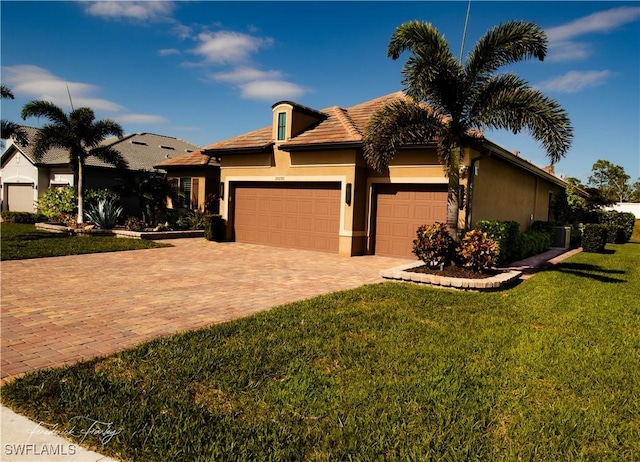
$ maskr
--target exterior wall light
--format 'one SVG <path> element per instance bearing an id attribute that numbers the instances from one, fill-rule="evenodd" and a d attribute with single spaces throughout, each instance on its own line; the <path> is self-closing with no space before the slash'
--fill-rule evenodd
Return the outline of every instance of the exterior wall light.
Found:
<path id="1" fill-rule="evenodd" d="M 345 197 L 345 201 L 347 205 L 351 205 L 352 197 L 352 183 L 347 183 L 346 186 Z"/>

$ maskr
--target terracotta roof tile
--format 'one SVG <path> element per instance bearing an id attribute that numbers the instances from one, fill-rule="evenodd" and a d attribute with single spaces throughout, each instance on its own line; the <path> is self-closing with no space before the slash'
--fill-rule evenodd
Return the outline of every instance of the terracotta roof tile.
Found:
<path id="1" fill-rule="evenodd" d="M 324 120 L 283 143 L 282 147 L 326 144 L 355 143 L 361 142 L 369 119 L 378 109 L 394 100 L 408 98 L 403 92 L 396 92 L 347 108 L 333 106 L 319 111 L 328 117 Z M 228 151 L 248 149 L 263 149 L 274 143 L 272 127 L 268 126 L 236 137 L 214 143 L 205 147 L 204 151 Z"/>
<path id="2" fill-rule="evenodd" d="M 174 158 L 165 160 L 156 165 L 155 168 L 177 167 L 202 166 L 219 166 L 219 163 L 216 158 L 210 155 L 204 154 L 200 150 L 194 152 L 183 154 Z"/>

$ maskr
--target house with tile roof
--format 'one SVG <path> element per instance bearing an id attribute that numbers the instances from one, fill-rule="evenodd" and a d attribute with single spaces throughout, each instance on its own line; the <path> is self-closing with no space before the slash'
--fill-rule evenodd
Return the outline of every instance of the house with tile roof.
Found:
<path id="1" fill-rule="evenodd" d="M 69 156 L 67 150 L 52 148 L 38 162 L 33 154 L 33 145 L 21 146 L 10 140 L 1 156 L 0 178 L 2 182 L 2 209 L 6 210 L 34 212 L 39 196 L 50 187 L 75 186 L 74 171 L 69 164 Z M 156 170 L 163 173 L 165 172 L 154 168 L 163 161 L 194 152 L 199 150 L 197 145 L 172 137 L 149 133 L 133 133 L 120 138 L 115 137 L 107 139 L 102 143 L 118 150 L 128 162 L 128 170 Z M 86 189 L 97 189 L 108 188 L 118 184 L 119 172 L 115 167 L 94 157 L 87 158 L 84 176 Z M 29 140 L 33 139 L 38 129 L 24 126 Z"/>
<path id="2" fill-rule="evenodd" d="M 393 100 L 406 97 L 401 91 L 346 108 L 335 106 L 317 110 L 289 101 L 281 101 L 272 106 L 271 123 L 263 128 L 209 145 L 201 150 L 201 155 L 220 159 L 220 213 L 227 221 L 227 238 L 243 242 L 334 252 L 347 256 L 369 254 L 412 257 L 412 242 L 419 225 L 446 221 L 448 180 L 433 143 L 401 147 L 385 172 L 377 172 L 367 165 L 363 156 L 363 136 L 370 117 L 380 108 Z M 552 198 L 566 187 L 566 183 L 551 172 L 538 167 L 478 134 L 473 146 L 464 146 L 464 157 L 461 163 L 461 196 L 459 222 L 460 228 L 471 228 L 480 219 L 516 220 L 524 231 L 534 220 L 550 220 Z"/>
<path id="3" fill-rule="evenodd" d="M 169 197 L 167 205 L 171 208 L 181 207 L 218 214 L 218 196 L 220 177 L 220 168 L 219 159 L 211 155 L 204 154 L 199 150 L 190 153 L 186 153 L 173 158 L 166 159 L 154 166 L 166 172 L 167 178 L 176 190 L 181 192 L 180 196 L 184 202 L 180 204 L 173 204 Z"/>

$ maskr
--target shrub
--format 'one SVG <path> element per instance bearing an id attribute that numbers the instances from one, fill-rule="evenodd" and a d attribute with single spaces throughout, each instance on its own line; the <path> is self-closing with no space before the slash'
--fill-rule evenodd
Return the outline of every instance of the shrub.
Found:
<path id="1" fill-rule="evenodd" d="M 413 241 L 413 253 L 430 268 L 435 268 L 445 266 L 450 264 L 454 257 L 455 253 L 454 241 L 447 230 L 446 224 L 436 222 L 432 225 L 421 225 L 416 232 L 418 238 Z"/>
<path id="2" fill-rule="evenodd" d="M 206 240 L 213 241 L 220 241 L 224 240 L 225 234 L 225 229 L 226 223 L 221 215 L 204 215 L 203 219 L 204 227 L 204 236 Z"/>
<path id="3" fill-rule="evenodd" d="M 499 248 L 498 263 L 504 263 L 510 261 L 517 257 L 517 236 L 519 232 L 519 223 L 515 221 L 505 221 L 481 220 L 476 223 L 475 229 L 486 233 L 488 237 L 495 241 Z"/>
<path id="4" fill-rule="evenodd" d="M 140 232 L 145 230 L 146 226 L 145 223 L 139 218 L 135 216 L 129 216 L 125 221 L 124 225 L 127 230 L 132 231 Z"/>
<path id="5" fill-rule="evenodd" d="M 573 248 L 577 248 L 581 246 L 582 240 L 582 232 L 580 229 L 576 228 L 572 228 L 570 234 L 570 247 Z"/>
<path id="6" fill-rule="evenodd" d="M 582 239 L 582 247 L 585 252 L 602 253 L 606 247 L 608 229 L 606 225 L 598 224 L 585 224 Z"/>
<path id="7" fill-rule="evenodd" d="M 113 203 L 118 203 L 121 199 L 119 194 L 109 189 L 90 189 L 85 191 L 84 198 L 85 202 L 88 206 L 89 204 L 93 204 L 97 205 L 100 200 L 107 200 Z"/>
<path id="8" fill-rule="evenodd" d="M 609 231 L 608 242 L 613 243 L 623 243 L 630 240 L 633 232 L 635 221 L 635 214 L 622 212 L 598 210 L 589 215 L 589 222 L 606 225 L 614 227 L 619 227 L 621 231 L 613 228 Z"/>
<path id="9" fill-rule="evenodd" d="M 476 272 L 483 272 L 495 266 L 500 250 L 496 242 L 487 236 L 487 234 L 478 230 L 472 230 L 467 232 L 461 241 L 458 249 L 458 253 L 463 264 L 470 267 Z"/>
<path id="10" fill-rule="evenodd" d="M 116 206 L 115 202 L 111 200 L 101 199 L 96 204 L 90 203 L 85 213 L 88 219 L 102 229 L 111 229 L 115 227 L 117 220 L 120 216 L 123 210 L 123 206 Z"/>
<path id="11" fill-rule="evenodd" d="M 37 213 L 14 211 L 2 211 L 0 214 L 4 222 L 20 223 L 27 224 L 33 224 L 37 222 L 44 221 L 47 219 L 44 215 Z"/>
<path id="12" fill-rule="evenodd" d="M 175 227 L 181 229 L 196 230 L 200 230 L 204 229 L 205 225 L 204 220 L 204 213 L 197 210 L 193 211 L 188 209 L 187 211 L 179 216 L 175 223 Z"/>
<path id="13" fill-rule="evenodd" d="M 38 211 L 49 218 L 54 218 L 64 214 L 71 214 L 76 213 L 77 201 L 76 189 L 73 187 L 50 187 L 38 198 Z"/>
<path id="14" fill-rule="evenodd" d="M 545 232 L 549 234 L 549 235 L 553 237 L 557 225 L 555 222 L 543 221 L 535 221 L 530 225 L 530 230 L 533 231 Z"/>
<path id="15" fill-rule="evenodd" d="M 518 233 L 516 240 L 517 242 L 517 259 L 523 259 L 544 252 L 550 248 L 552 243 L 552 236 L 545 232 L 530 230 L 522 233 Z"/>

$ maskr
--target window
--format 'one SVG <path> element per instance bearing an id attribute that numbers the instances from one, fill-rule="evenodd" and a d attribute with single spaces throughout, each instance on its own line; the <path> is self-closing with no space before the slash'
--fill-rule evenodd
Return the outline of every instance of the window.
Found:
<path id="1" fill-rule="evenodd" d="M 180 202 L 180 206 L 183 208 L 190 208 L 191 196 L 191 178 L 187 177 L 182 177 L 179 182 Z"/>
<path id="2" fill-rule="evenodd" d="M 286 139 L 286 113 L 282 112 L 278 114 L 278 125 L 277 140 L 281 141 Z"/>

